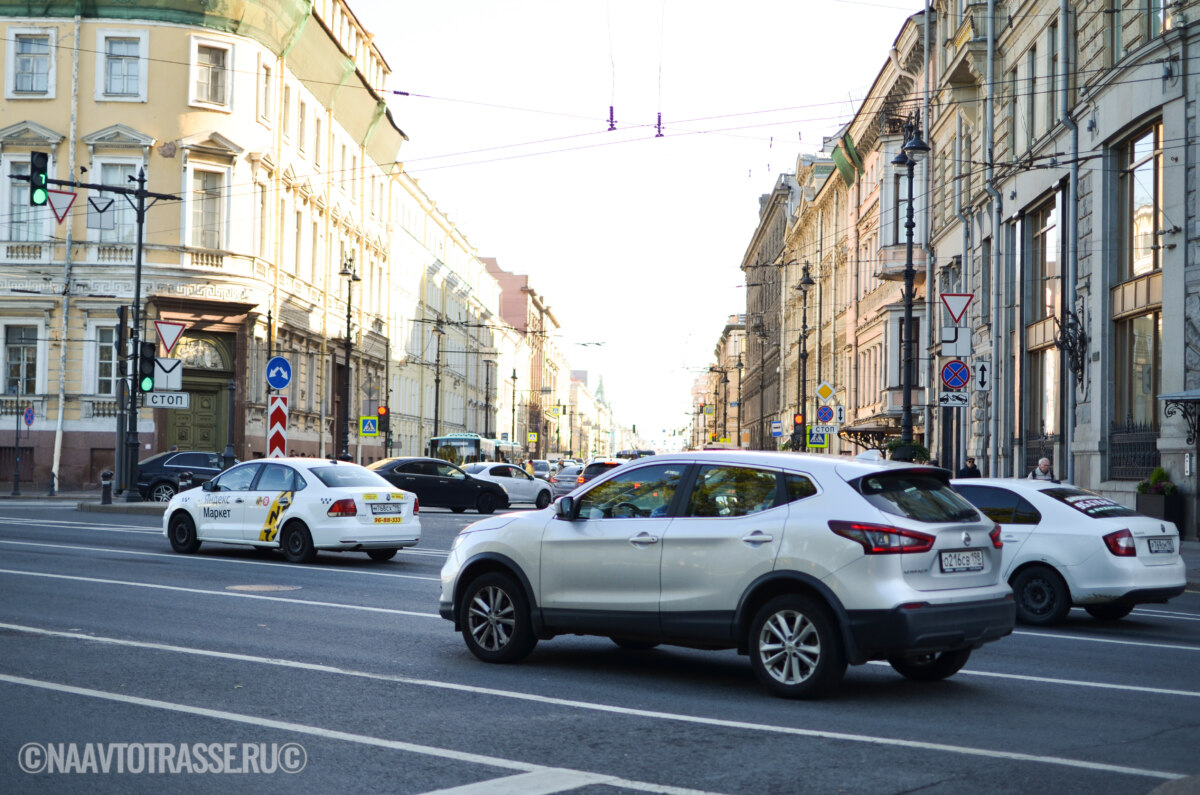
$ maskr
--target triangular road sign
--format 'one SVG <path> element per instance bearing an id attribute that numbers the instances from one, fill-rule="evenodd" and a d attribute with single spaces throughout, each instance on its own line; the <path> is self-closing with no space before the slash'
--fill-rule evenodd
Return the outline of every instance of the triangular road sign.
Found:
<path id="1" fill-rule="evenodd" d="M 973 294 L 941 293 L 941 299 L 955 324 L 959 323 L 969 305 L 973 299 Z"/>
<path id="2" fill-rule="evenodd" d="M 48 196 L 48 203 L 57 220 L 60 225 L 64 221 L 78 195 L 74 192 L 53 190 L 47 190 Z"/>
<path id="3" fill-rule="evenodd" d="M 155 325 L 157 333 L 168 355 L 170 354 L 185 330 L 187 326 L 183 323 L 164 321 L 155 321 Z"/>

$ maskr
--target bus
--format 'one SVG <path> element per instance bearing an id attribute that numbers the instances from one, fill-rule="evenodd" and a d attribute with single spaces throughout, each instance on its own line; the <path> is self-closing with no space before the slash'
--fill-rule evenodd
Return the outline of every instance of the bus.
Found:
<path id="1" fill-rule="evenodd" d="M 453 433 L 429 439 L 427 450 L 427 456 L 441 459 L 460 466 L 467 464 L 488 461 L 499 461 L 518 462 L 523 454 L 522 448 L 514 442 L 489 439 L 474 433 Z"/>

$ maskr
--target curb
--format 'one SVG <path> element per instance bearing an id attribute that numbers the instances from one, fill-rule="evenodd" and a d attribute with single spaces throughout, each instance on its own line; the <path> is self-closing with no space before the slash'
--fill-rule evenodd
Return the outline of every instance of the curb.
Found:
<path id="1" fill-rule="evenodd" d="M 139 503 L 115 503 L 108 505 L 104 505 L 97 502 L 76 502 L 76 510 L 83 512 L 136 515 L 162 516 L 165 512 L 166 503 L 143 502 Z"/>

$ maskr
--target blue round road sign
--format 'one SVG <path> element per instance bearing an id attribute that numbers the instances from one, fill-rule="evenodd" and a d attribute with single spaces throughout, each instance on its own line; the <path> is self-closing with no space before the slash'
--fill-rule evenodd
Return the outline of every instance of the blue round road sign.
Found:
<path id="1" fill-rule="evenodd" d="M 946 363 L 941 370 L 941 379 L 945 386 L 951 389 L 961 389 L 970 381 L 970 370 L 967 364 L 960 360 L 953 360 Z"/>
<path id="2" fill-rule="evenodd" d="M 289 385 L 292 378 L 292 369 L 288 361 L 284 357 L 276 356 L 270 359 L 267 364 L 266 375 L 268 385 L 273 389 L 280 390 L 285 388 Z"/>
<path id="3" fill-rule="evenodd" d="M 827 424 L 833 422 L 834 418 L 834 410 L 832 406 L 824 405 L 817 408 L 816 418 L 820 424 Z"/>

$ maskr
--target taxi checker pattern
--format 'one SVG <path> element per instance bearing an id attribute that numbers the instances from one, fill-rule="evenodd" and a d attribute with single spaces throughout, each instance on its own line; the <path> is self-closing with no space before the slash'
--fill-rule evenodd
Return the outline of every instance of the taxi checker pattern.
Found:
<path id="1" fill-rule="evenodd" d="M 193 553 L 205 542 L 246 545 L 281 550 L 285 558 L 293 562 L 311 562 L 319 551 L 364 551 L 374 560 L 389 560 L 400 549 L 418 544 L 421 532 L 418 498 L 409 491 L 400 490 L 369 469 L 351 463 L 309 458 L 272 458 L 241 463 L 199 487 L 174 495 L 164 514 L 163 532 L 176 552 Z"/>

